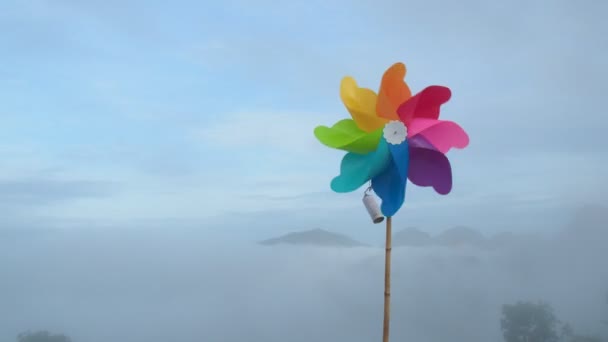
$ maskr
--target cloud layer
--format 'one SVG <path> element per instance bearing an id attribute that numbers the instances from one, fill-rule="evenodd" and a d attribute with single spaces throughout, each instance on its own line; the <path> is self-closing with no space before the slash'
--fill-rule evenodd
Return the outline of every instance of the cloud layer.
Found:
<path id="1" fill-rule="evenodd" d="M 1 241 L 0 258 L 3 280 L 0 286 L 0 317 L 3 323 L 0 338 L 10 342 L 18 332 L 29 329 L 46 329 L 69 334 L 76 341 L 128 340 L 153 342 L 179 339 L 183 341 L 217 340 L 230 341 L 326 341 L 333 340 L 366 341 L 380 338 L 382 324 L 383 248 L 338 249 L 255 246 L 230 234 L 217 235 L 188 229 L 160 230 L 107 230 L 5 235 Z M 597 218 L 585 214 L 572 229 L 556 235 L 526 238 L 499 251 L 482 251 L 473 249 L 397 248 L 393 251 L 392 334 L 394 340 L 443 341 L 497 341 L 501 339 L 499 321 L 501 304 L 522 300 L 546 300 L 554 306 L 559 317 L 583 333 L 602 333 L 601 319 L 607 308 L 603 300 L 608 288 L 608 274 L 603 264 L 607 257 L 605 243 L 608 239 Z"/>

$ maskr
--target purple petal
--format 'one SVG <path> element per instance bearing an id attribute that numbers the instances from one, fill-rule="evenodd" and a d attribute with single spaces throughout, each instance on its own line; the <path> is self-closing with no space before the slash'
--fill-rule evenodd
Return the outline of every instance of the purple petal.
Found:
<path id="1" fill-rule="evenodd" d="M 408 178 L 413 184 L 424 187 L 428 186 L 432 186 L 437 193 L 444 195 L 450 193 L 452 186 L 452 175 L 450 163 L 447 157 L 442 153 L 434 149 L 417 146 L 415 145 L 419 143 L 423 144 L 425 142 L 421 140 L 414 142 L 410 138 L 410 158 Z"/>
<path id="2" fill-rule="evenodd" d="M 426 139 L 422 134 L 418 134 L 413 137 L 408 139 L 409 145 L 411 149 L 411 147 L 424 148 L 434 150 L 438 150 L 437 148 L 430 143 L 428 139 Z"/>

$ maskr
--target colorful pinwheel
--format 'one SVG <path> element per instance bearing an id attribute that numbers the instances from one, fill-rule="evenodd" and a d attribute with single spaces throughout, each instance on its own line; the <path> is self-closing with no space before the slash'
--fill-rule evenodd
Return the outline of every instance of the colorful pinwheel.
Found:
<path id="1" fill-rule="evenodd" d="M 403 63 L 396 63 L 386 70 L 383 76 L 378 94 L 369 89 L 359 87 L 352 77 L 343 78 L 340 88 L 341 99 L 353 118 L 342 120 L 331 127 L 322 126 L 316 127 L 314 134 L 320 142 L 327 146 L 349 152 L 342 159 L 339 175 L 332 180 L 331 187 L 335 192 L 342 193 L 354 191 L 370 181 L 372 189 L 382 201 L 381 209 L 383 216 L 392 217 L 400 209 L 405 199 L 406 185 L 408 178 L 413 184 L 424 187 L 432 186 L 438 194 L 448 194 L 452 187 L 452 176 L 450 163 L 445 154 L 452 148 L 465 148 L 469 142 L 468 135 L 460 126 L 451 121 L 439 120 L 440 107 L 450 99 L 451 93 L 449 88 L 441 86 L 430 86 L 413 96 L 405 80 L 406 68 Z"/>

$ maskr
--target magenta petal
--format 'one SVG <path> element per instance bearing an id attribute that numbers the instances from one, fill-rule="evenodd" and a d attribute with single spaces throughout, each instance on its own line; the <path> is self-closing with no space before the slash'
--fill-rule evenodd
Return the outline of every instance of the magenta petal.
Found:
<path id="1" fill-rule="evenodd" d="M 456 122 L 422 118 L 418 118 L 413 120 L 408 126 L 408 138 L 412 138 L 419 134 L 423 135 L 429 143 L 441 152 L 446 153 L 452 148 L 465 148 L 469 143 L 469 138 L 467 134 Z"/>
<path id="2" fill-rule="evenodd" d="M 444 195 L 450 193 L 452 186 L 452 175 L 450 162 L 444 154 L 436 150 L 423 147 L 419 147 L 414 144 L 410 144 L 410 160 L 409 165 L 408 178 L 413 184 L 424 187 L 432 186 L 437 193 Z"/>

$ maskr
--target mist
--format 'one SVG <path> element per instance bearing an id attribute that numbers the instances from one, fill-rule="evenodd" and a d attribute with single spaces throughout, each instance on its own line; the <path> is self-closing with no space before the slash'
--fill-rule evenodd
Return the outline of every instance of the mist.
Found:
<path id="1" fill-rule="evenodd" d="M 383 247 L 349 248 L 328 248 L 280 245 L 268 247 L 227 234 L 219 235 L 213 230 L 174 227 L 170 229 L 93 229 L 40 231 L 23 233 L 4 231 L 0 244 L 0 341 L 14 341 L 17 334 L 27 330 L 47 330 L 68 335 L 78 342 L 127 341 L 370 341 L 380 339 L 382 323 L 384 252 Z M 564 227 L 536 235 L 520 235 L 507 245 L 494 249 L 471 247 L 403 247 L 393 249 L 391 338 L 396 341 L 502 341 L 500 326 L 501 305 L 521 301 L 545 301 L 552 305 L 558 318 L 570 324 L 579 332 L 606 336 L 606 327 L 601 321 L 608 318 L 608 268 L 604 265 L 608 259 L 606 217 L 601 209 L 583 211 Z"/>
<path id="2" fill-rule="evenodd" d="M 384 225 L 372 225 L 361 203 L 364 188 L 349 194 L 334 194 L 329 184 L 339 173 L 343 152 L 323 147 L 312 133 L 319 124 L 329 126 L 350 116 L 340 97 L 340 80 L 351 75 L 360 86 L 377 91 L 384 71 L 398 61 L 408 66 L 405 80 L 414 94 L 431 85 L 449 86 L 454 95 L 442 108 L 441 119 L 457 122 L 471 137 L 466 150 L 449 152 L 454 188 L 448 197 L 409 183 L 403 209 L 394 216 L 393 233 L 413 227 L 435 236 L 458 225 L 470 228 L 501 244 L 486 246 L 453 246 L 393 247 L 390 342 L 513 342 L 502 335 L 503 304 L 547 302 L 563 325 L 568 323 L 578 336 L 598 336 L 608 341 L 608 201 L 606 133 L 605 95 L 608 53 L 606 41 L 608 1 L 524 0 L 497 2 L 477 0 L 374 1 L 350 0 L 293 2 L 228 0 L 222 1 L 2 0 L 0 10 L 0 342 L 17 342 L 17 335 L 30 330 L 68 335 L 73 342 L 379 342 L 382 336 L 384 287 Z M 290 233 L 317 229 L 343 235 L 371 247 L 262 246 L 257 242 Z M 571 336 L 558 342 L 601 342 Z"/>

